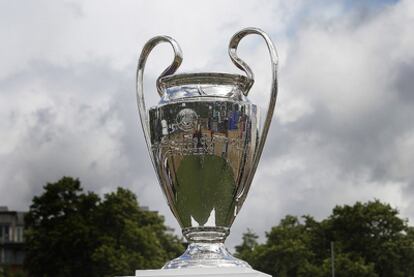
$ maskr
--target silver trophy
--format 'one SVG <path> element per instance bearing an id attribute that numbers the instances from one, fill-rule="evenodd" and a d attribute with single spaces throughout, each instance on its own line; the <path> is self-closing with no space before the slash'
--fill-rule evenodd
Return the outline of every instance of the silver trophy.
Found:
<path id="1" fill-rule="evenodd" d="M 239 212 L 247 195 L 260 158 L 272 118 L 277 96 L 277 65 L 278 59 L 275 47 L 267 34 L 256 28 L 246 28 L 237 33 L 230 39 L 229 54 L 232 61 L 239 69 L 243 70 L 247 76 L 224 73 L 208 73 L 174 74 L 182 61 L 182 52 L 177 42 L 169 36 L 157 36 L 149 40 L 144 46 L 138 61 L 137 78 L 137 90 L 138 106 L 143 130 L 152 162 L 162 189 L 167 199 L 170 208 L 182 228 L 182 232 L 189 244 L 184 254 L 166 264 L 163 269 L 202 267 L 250 267 L 247 263 L 232 256 L 225 247 L 224 243 L 234 219 Z M 259 127 L 259 114 L 258 107 L 247 99 L 248 93 L 254 82 L 254 75 L 248 65 L 237 56 L 237 48 L 241 39 L 248 34 L 258 34 L 265 40 L 271 57 L 272 83 L 270 100 L 263 126 Z M 157 78 L 156 85 L 160 100 L 159 104 L 147 110 L 144 99 L 143 82 L 144 67 L 149 54 L 156 45 L 165 41 L 172 46 L 175 55 L 172 64 Z"/>

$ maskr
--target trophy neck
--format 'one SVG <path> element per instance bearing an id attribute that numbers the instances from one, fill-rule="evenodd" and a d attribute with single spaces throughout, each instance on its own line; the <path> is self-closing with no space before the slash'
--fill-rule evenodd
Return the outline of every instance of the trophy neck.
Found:
<path id="1" fill-rule="evenodd" d="M 223 243 L 229 234 L 229 227 L 213 226 L 200 226 L 198 227 L 193 227 L 183 228 L 182 232 L 187 241 L 191 243 Z"/>

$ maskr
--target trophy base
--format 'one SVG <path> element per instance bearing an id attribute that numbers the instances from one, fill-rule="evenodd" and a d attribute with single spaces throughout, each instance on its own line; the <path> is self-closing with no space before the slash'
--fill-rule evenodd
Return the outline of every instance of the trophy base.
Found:
<path id="1" fill-rule="evenodd" d="M 243 261 L 232 256 L 229 252 L 225 247 L 223 243 L 190 243 L 186 251 L 179 257 L 169 262 L 164 265 L 163 269 L 195 268 L 227 268 L 231 267 L 246 268 L 251 268 L 247 262 Z"/>
<path id="2" fill-rule="evenodd" d="M 154 270 L 137 270 L 135 277 L 182 277 L 186 276 L 187 277 L 201 276 L 206 277 L 271 277 L 270 275 L 248 268 L 195 268 L 193 269 L 186 269 Z"/>

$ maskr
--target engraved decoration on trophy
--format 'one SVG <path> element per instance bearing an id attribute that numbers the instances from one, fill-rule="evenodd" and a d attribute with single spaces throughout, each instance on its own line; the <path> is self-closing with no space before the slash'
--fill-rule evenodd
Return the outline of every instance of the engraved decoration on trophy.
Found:
<path id="1" fill-rule="evenodd" d="M 197 127 L 197 118 L 198 118 L 197 114 L 194 110 L 186 108 L 184 109 L 183 109 L 178 113 L 176 121 L 177 123 L 178 128 L 179 128 L 183 131 L 187 132 L 192 130 Z"/>
<path id="2" fill-rule="evenodd" d="M 174 74 L 182 61 L 182 52 L 177 42 L 169 36 L 156 36 L 146 43 L 139 57 L 137 75 L 137 95 L 139 112 L 144 134 L 152 162 L 159 182 L 172 212 L 182 228 L 182 232 L 189 244 L 184 254 L 166 264 L 163 268 L 220 267 L 250 267 L 247 263 L 233 257 L 224 246 L 224 242 L 229 233 L 230 228 L 247 195 L 261 155 L 271 121 L 277 97 L 277 52 L 269 36 L 258 28 L 246 28 L 237 33 L 230 39 L 229 54 L 232 61 L 245 75 L 222 73 L 200 73 Z M 262 127 L 259 126 L 258 107 L 246 98 L 254 82 L 254 75 L 248 65 L 237 56 L 237 48 L 241 39 L 250 34 L 257 34 L 265 40 L 271 59 L 272 81 L 270 98 Z M 174 59 L 170 66 L 160 75 L 156 82 L 157 91 L 161 98 L 157 105 L 147 110 L 144 99 L 143 82 L 144 67 L 149 54 L 156 45 L 164 42 L 169 43 L 174 51 Z"/>

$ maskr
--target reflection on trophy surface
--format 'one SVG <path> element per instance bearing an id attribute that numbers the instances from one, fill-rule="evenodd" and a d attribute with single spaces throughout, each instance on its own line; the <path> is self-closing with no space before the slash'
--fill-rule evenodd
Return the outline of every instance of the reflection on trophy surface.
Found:
<path id="1" fill-rule="evenodd" d="M 247 263 L 233 257 L 226 249 L 223 244 L 229 233 L 230 228 L 246 197 L 261 155 L 272 117 L 277 95 L 277 56 L 276 51 L 269 37 L 261 30 L 254 28 L 247 28 L 235 34 L 230 42 L 229 49 L 230 58 L 236 66 L 245 72 L 247 76 L 224 73 L 209 73 L 173 74 L 181 64 L 182 58 L 181 50 L 176 41 L 169 37 L 163 36 L 155 37 L 145 44 L 138 63 L 137 80 L 138 105 L 143 129 L 152 162 L 156 171 L 158 179 L 170 207 L 183 230 L 183 234 L 190 244 L 183 255 L 167 263 L 163 268 L 220 267 L 250 267 Z M 263 126 L 259 126 L 259 110 L 256 105 L 250 102 L 247 97 L 254 80 L 252 71 L 237 55 L 237 46 L 241 39 L 248 34 L 257 34 L 264 38 L 270 52 L 273 79 L 269 104 Z M 157 91 L 161 98 L 159 104 L 146 110 L 143 89 L 143 73 L 147 57 L 153 48 L 160 42 L 168 42 L 173 48 L 175 56 L 173 63 L 161 74 L 157 81 Z"/>
<path id="2" fill-rule="evenodd" d="M 243 185 L 246 184 L 246 178 L 253 161 L 253 157 L 257 142 L 257 129 L 256 106 L 251 104 L 217 98 L 206 101 L 197 101 L 172 103 L 150 109 L 150 124 L 152 149 L 158 172 L 166 195 L 173 211 L 183 228 L 202 226 L 223 227 L 230 227 L 246 195 Z"/>

